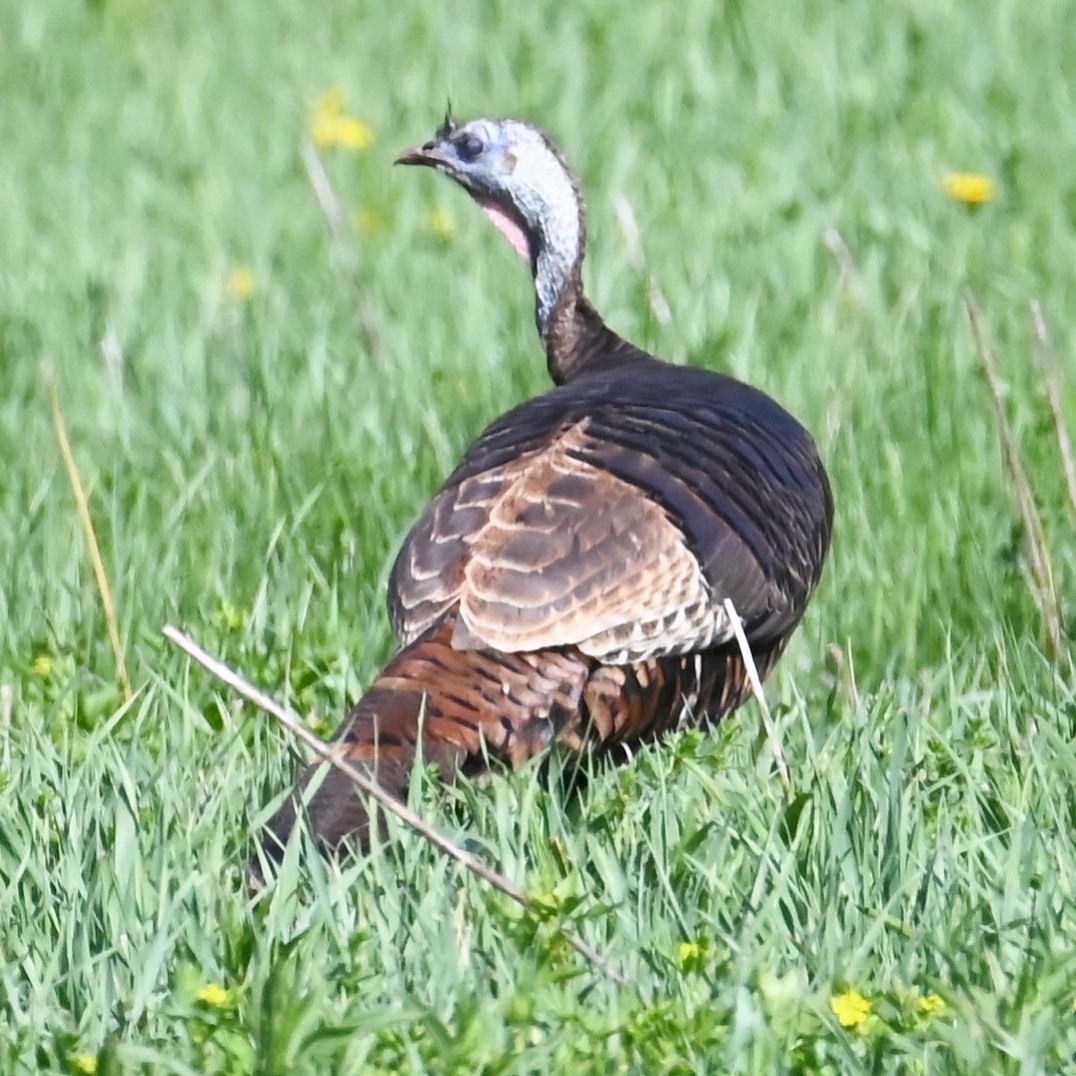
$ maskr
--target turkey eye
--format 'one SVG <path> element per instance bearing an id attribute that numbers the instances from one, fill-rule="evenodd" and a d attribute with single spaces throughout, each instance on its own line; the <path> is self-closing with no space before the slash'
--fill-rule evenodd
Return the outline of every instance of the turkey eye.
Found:
<path id="1" fill-rule="evenodd" d="M 458 151 L 462 159 L 468 162 L 472 162 L 480 156 L 484 149 L 484 145 L 481 139 L 473 135 L 468 135 L 462 139 L 457 143 Z"/>

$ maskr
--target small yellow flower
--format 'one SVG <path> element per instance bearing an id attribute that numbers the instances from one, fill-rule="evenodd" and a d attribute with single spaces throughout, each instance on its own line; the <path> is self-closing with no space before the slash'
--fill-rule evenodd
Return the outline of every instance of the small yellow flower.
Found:
<path id="1" fill-rule="evenodd" d="M 561 902 L 554 892 L 536 893 L 531 900 L 531 908 L 538 918 L 547 919 L 557 914 L 561 906 Z"/>
<path id="2" fill-rule="evenodd" d="M 841 994 L 832 996 L 830 1000 L 830 1007 L 842 1027 L 851 1028 L 858 1027 L 867 1021 L 871 1014 L 871 1004 L 864 996 L 857 991 L 852 990 Z"/>
<path id="3" fill-rule="evenodd" d="M 222 289 L 224 297 L 229 302 L 238 303 L 248 300 L 253 294 L 255 290 L 255 278 L 250 268 L 246 266 L 237 266 L 231 270 Z"/>
<path id="4" fill-rule="evenodd" d="M 430 215 L 429 226 L 434 235 L 445 243 L 452 240 L 456 233 L 456 226 L 453 218 L 446 210 L 438 208 Z"/>
<path id="5" fill-rule="evenodd" d="M 316 112 L 320 115 L 341 115 L 344 111 L 344 98 L 342 92 L 337 88 L 331 88 L 323 93 L 319 98 L 316 105 Z"/>
<path id="6" fill-rule="evenodd" d="M 369 234 L 380 230 L 382 223 L 380 217 L 372 210 L 365 208 L 357 210 L 354 216 L 355 224 L 361 232 Z"/>
<path id="7" fill-rule="evenodd" d="M 197 992 L 196 999 L 210 1008 L 220 1009 L 229 1006 L 233 1000 L 231 992 L 214 983 L 210 983 Z"/>
<path id="8" fill-rule="evenodd" d="M 993 181 L 985 175 L 974 173 L 953 173 L 944 177 L 944 188 L 949 197 L 969 207 L 978 206 L 992 200 L 995 190 Z"/>
<path id="9" fill-rule="evenodd" d="M 51 657 L 42 653 L 36 657 L 33 662 L 31 667 L 34 674 L 43 680 L 51 677 L 54 671 L 54 663 Z"/>
<path id="10" fill-rule="evenodd" d="M 306 717 L 305 724 L 309 730 L 323 739 L 328 739 L 331 735 L 334 729 L 339 723 L 338 719 L 330 715 L 319 715 L 311 711 Z"/>
<path id="11" fill-rule="evenodd" d="M 311 137 L 316 147 L 320 149 L 341 148 L 355 150 L 365 149 L 374 142 L 373 130 L 364 122 L 346 114 L 343 96 L 339 90 L 326 91 L 319 99 L 315 108 Z"/>
<path id="12" fill-rule="evenodd" d="M 705 943 L 685 941 L 680 943 L 677 948 L 677 954 L 680 971 L 686 973 L 699 973 L 705 968 L 707 948 Z"/>
<path id="13" fill-rule="evenodd" d="M 331 148 L 334 144 L 336 127 L 339 117 L 325 113 L 317 113 L 314 118 L 312 130 L 312 139 L 316 147 L 320 149 Z"/>
<path id="14" fill-rule="evenodd" d="M 681 966 L 697 959 L 701 956 L 701 951 L 700 947 L 697 943 L 687 942 L 681 942 L 678 947 L 678 955 Z"/>
<path id="15" fill-rule="evenodd" d="M 73 1066 L 76 1071 L 84 1076 L 94 1076 L 98 1068 L 98 1062 L 96 1057 L 92 1055 L 79 1055 L 73 1059 Z"/>
<path id="16" fill-rule="evenodd" d="M 947 1009 L 947 1005 L 943 998 L 936 994 L 931 994 L 917 999 L 916 1005 L 920 1013 L 927 1016 L 942 1012 Z"/>
<path id="17" fill-rule="evenodd" d="M 369 126 L 357 119 L 345 116 L 318 116 L 315 120 L 312 135 L 314 143 L 319 149 L 336 148 L 359 150 L 367 148 L 374 140 L 373 133 Z"/>
<path id="18" fill-rule="evenodd" d="M 357 150 L 365 149 L 373 143 L 374 137 L 372 129 L 366 124 L 360 120 L 348 116 L 340 117 L 337 123 L 336 134 L 337 144 L 343 148 Z"/>
<path id="19" fill-rule="evenodd" d="M 215 620 L 221 627 L 230 632 L 237 632 L 244 626 L 246 618 L 243 612 L 227 600 L 222 600 L 216 613 Z"/>

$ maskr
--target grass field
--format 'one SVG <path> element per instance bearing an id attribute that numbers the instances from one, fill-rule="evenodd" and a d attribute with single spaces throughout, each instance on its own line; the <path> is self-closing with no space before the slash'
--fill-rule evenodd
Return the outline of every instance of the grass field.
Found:
<path id="1" fill-rule="evenodd" d="M 834 4 L 804 0 L 636 6 L 604 0 L 430 4 L 14 0 L 0 15 L 0 1070 L 91 1073 L 558 1072 L 1076 1072 L 1076 707 L 1071 640 L 1076 544 L 1053 422 L 1038 372 L 1028 302 L 1039 299 L 1051 332 L 1069 421 L 1076 426 L 1076 12 L 1070 0 Z M 689 733 L 593 779 L 577 800 L 533 770 L 416 798 L 437 824 L 540 898 L 545 914 L 531 917 L 409 836 L 347 867 L 289 860 L 276 887 L 251 902 L 242 873 L 252 833 L 294 774 L 295 749 L 283 733 L 187 662 L 159 633 L 172 621 L 327 731 L 393 649 L 383 595 L 392 554 L 421 507 L 483 424 L 547 384 L 525 271 L 465 198 L 442 179 L 389 167 L 395 153 L 431 133 L 449 95 L 459 115 L 519 113 L 550 129 L 580 171 L 590 206 L 589 290 L 616 329 L 670 358 L 734 372 L 771 392 L 815 431 L 836 491 L 836 537 L 824 584 L 767 693 L 793 776 L 782 788 L 756 703 L 712 734 Z M 1023 529 L 961 299 L 973 287 L 1001 370 L 1002 400 L 1042 513 L 1067 638 L 1056 660 L 1047 647 Z M 49 406 L 54 385 L 101 543 L 134 697 L 125 694 Z M 301 160 L 319 98 L 338 90 L 353 144 L 320 151 L 342 211 L 342 238 L 333 241 Z M 615 987 L 563 945 L 559 924 L 568 924 L 624 971 L 632 986 Z M 995 196 L 975 211 L 946 196 L 943 177 L 961 170 L 991 177 Z M 617 201 L 631 204 L 646 262 L 631 260 Z M 651 314 L 651 285 L 668 300 L 667 323 Z"/>

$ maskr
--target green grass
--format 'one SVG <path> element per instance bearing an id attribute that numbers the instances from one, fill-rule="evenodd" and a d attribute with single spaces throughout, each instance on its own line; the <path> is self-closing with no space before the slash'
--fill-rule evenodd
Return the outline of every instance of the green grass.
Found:
<path id="1" fill-rule="evenodd" d="M 0 1070 L 107 1073 L 445 1071 L 1076 1072 L 1076 705 L 1071 644 L 1057 663 L 1047 657 L 1021 529 L 959 296 L 974 287 L 1003 371 L 1005 404 L 1040 503 L 1068 627 L 1076 594 L 1076 544 L 1026 304 L 1042 300 L 1076 423 L 1076 113 L 1071 2 L 745 3 L 326 4 L 39 0 L 0 7 L 0 822 Z M 713 734 L 688 734 L 594 779 L 577 801 L 532 771 L 417 797 L 425 813 L 543 900 L 548 916 L 532 919 L 410 837 L 345 868 L 291 860 L 266 898 L 250 901 L 241 870 L 253 829 L 293 774 L 293 745 L 164 642 L 159 627 L 172 621 L 327 729 L 392 651 L 383 587 L 393 553 L 419 509 L 482 425 L 546 383 L 524 270 L 462 195 L 435 177 L 390 169 L 393 154 L 431 132 L 449 95 L 459 115 L 521 113 L 551 129 L 581 173 L 591 212 L 590 292 L 616 329 L 665 355 L 741 375 L 777 396 L 817 434 L 838 502 L 834 548 L 821 591 L 768 691 L 794 778 L 784 792 L 754 703 Z M 317 96 L 334 85 L 377 136 L 369 150 L 325 154 L 359 261 L 350 267 L 334 249 L 299 158 Z M 136 698 L 126 705 L 49 411 L 49 376 L 56 384 L 109 569 Z M 945 199 L 940 180 L 948 170 L 982 171 L 997 180 L 997 198 L 974 214 Z M 565 921 L 622 967 L 636 986 L 619 989 L 588 970 L 556 936 Z M 631 267 L 613 206 L 620 195 L 632 204 L 646 248 L 645 274 Z M 841 1028 L 829 1000 L 854 989 L 872 1004 L 866 1024 Z M 851 289 L 822 239 L 830 227 L 844 237 L 860 279 Z M 381 345 L 382 369 L 362 345 L 353 303 L 359 289 Z M 221 298 L 235 266 L 254 272 L 249 301 Z M 662 289 L 674 316 L 663 326 L 647 310 L 648 277 Z M 440 209 L 456 228 L 446 240 L 430 224 Z"/>

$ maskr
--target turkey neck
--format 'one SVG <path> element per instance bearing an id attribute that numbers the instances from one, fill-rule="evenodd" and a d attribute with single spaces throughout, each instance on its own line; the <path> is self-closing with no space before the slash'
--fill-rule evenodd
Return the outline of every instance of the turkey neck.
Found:
<path id="1" fill-rule="evenodd" d="M 552 228 L 543 230 L 532 244 L 532 262 L 536 300 L 536 323 L 547 357 L 548 370 L 555 384 L 562 385 L 586 374 L 623 360 L 626 351 L 635 351 L 609 328 L 584 294 L 581 271 L 585 233 L 581 218 L 577 229 Z"/>
<path id="2" fill-rule="evenodd" d="M 591 372 L 615 366 L 641 355 L 610 329 L 583 294 L 581 282 L 577 276 L 563 291 L 547 317 L 538 319 L 539 332 L 546 351 L 548 371 L 555 384 L 563 385 Z"/>

